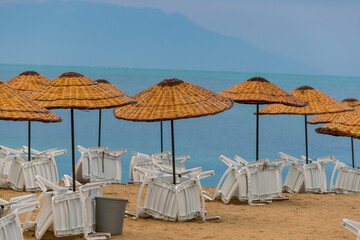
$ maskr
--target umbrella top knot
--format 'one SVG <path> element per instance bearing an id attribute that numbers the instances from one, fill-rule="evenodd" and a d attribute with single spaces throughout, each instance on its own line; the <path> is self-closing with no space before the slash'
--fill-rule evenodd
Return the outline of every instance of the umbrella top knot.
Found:
<path id="1" fill-rule="evenodd" d="M 62 74 L 58 77 L 61 78 L 71 78 L 84 77 L 84 75 L 74 72 L 67 72 Z"/>
<path id="2" fill-rule="evenodd" d="M 347 98 L 343 100 L 341 101 L 343 102 L 357 102 L 358 100 L 354 98 Z"/>
<path id="3" fill-rule="evenodd" d="M 26 71 L 24 72 L 18 75 L 26 76 L 31 75 L 37 76 L 40 75 L 40 74 L 34 71 Z"/>
<path id="4" fill-rule="evenodd" d="M 300 87 L 299 87 L 296 89 L 294 90 L 311 90 L 315 89 L 309 86 L 302 86 Z"/>
<path id="5" fill-rule="evenodd" d="M 171 78 L 173 79 L 165 79 L 161 82 L 156 85 L 163 87 L 168 86 L 169 86 L 169 87 L 181 84 L 185 81 L 182 81 L 182 80 L 175 78 Z"/>
<path id="6" fill-rule="evenodd" d="M 246 81 L 250 81 L 265 82 L 270 82 L 264 78 L 260 77 L 254 77 L 249 79 Z"/>
<path id="7" fill-rule="evenodd" d="M 107 80 L 103 79 L 99 79 L 97 80 L 96 81 L 96 82 L 101 83 L 109 83 Z"/>

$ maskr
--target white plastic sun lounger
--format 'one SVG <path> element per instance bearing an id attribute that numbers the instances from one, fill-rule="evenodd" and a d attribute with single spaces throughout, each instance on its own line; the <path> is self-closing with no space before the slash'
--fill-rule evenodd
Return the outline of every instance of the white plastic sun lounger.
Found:
<path id="1" fill-rule="evenodd" d="M 152 155 L 141 153 L 136 152 L 132 152 L 133 156 L 131 160 L 129 172 L 129 179 L 136 183 L 140 183 L 144 180 L 145 176 L 141 171 L 137 171 L 135 167 L 140 167 L 145 169 L 154 170 L 159 170 L 159 165 L 164 166 L 172 167 L 172 160 L 170 152 L 165 152 L 153 154 Z M 190 158 L 189 156 L 180 156 L 175 158 L 176 164 L 176 169 L 181 171 L 186 169 L 185 164 Z"/>
<path id="2" fill-rule="evenodd" d="M 287 159 L 288 162 L 283 164 L 281 167 L 281 171 L 285 167 L 289 166 L 289 170 L 285 179 L 285 181 L 283 185 L 283 190 L 289 193 L 300 193 L 305 192 L 304 178 L 304 171 L 303 166 L 305 163 L 304 159 L 299 159 L 284 153 L 280 152 L 279 155 L 281 157 Z"/>
<path id="3" fill-rule="evenodd" d="M 59 186 L 51 182 L 40 176 L 36 176 L 36 180 L 43 192 L 38 199 L 46 199 L 34 222 L 29 221 L 32 212 L 28 214 L 26 223 L 24 224 L 27 229 L 34 230 L 36 239 L 41 239 L 49 227 L 52 227 L 55 236 L 60 237 L 83 234 L 86 239 L 109 239 L 111 235 L 106 233 L 102 234 L 95 233 L 95 215 L 94 198 L 97 196 L 102 196 L 101 187 L 107 184 L 103 182 L 95 183 L 90 183 L 79 187 L 79 191 L 74 192 L 70 190 L 70 184 L 73 179 L 69 176 L 64 176 L 63 179 L 66 186 Z M 46 191 L 51 188 L 54 191 Z M 82 184 L 76 182 L 77 186 Z"/>
<path id="4" fill-rule="evenodd" d="M 213 219 L 213 217 L 206 217 L 205 202 L 202 192 L 202 188 L 200 183 L 200 179 L 213 175 L 214 171 L 201 172 L 197 169 L 193 171 L 188 171 L 176 180 L 180 182 L 175 186 L 172 182 L 172 175 L 167 173 L 136 167 L 138 171 L 142 171 L 146 177 L 141 186 L 138 197 L 137 210 L 134 214 L 136 218 L 141 217 L 150 217 L 167 221 L 187 221 L 193 219 L 201 219 L 204 221 L 208 219 Z M 144 188 L 147 184 L 147 188 L 144 205 L 140 206 Z"/>
<path id="5" fill-rule="evenodd" d="M 360 222 L 358 222 L 348 219 L 343 219 L 342 222 L 342 226 L 343 226 L 355 234 L 358 237 L 355 239 L 360 240 Z"/>
<path id="6" fill-rule="evenodd" d="M 86 149 L 78 144 L 77 148 L 80 152 L 81 156 L 76 165 L 76 179 L 83 183 L 99 181 L 106 180 L 111 178 L 114 179 L 114 182 L 120 183 L 122 173 L 120 156 L 126 153 L 128 150 L 109 150 L 108 147 L 99 147 Z"/>
<path id="7" fill-rule="evenodd" d="M 304 170 L 304 176 L 305 190 L 306 192 L 321 193 L 330 192 L 327 188 L 327 181 L 326 177 L 325 168 L 324 166 L 329 163 L 335 163 L 338 161 L 332 156 L 328 157 L 319 158 L 315 161 L 309 158 L 310 163 L 303 166 Z M 303 159 L 306 157 L 302 156 L 300 157 Z"/>
<path id="8" fill-rule="evenodd" d="M 22 225 L 18 216 L 18 214 L 34 210 L 40 206 L 39 202 L 34 202 L 32 203 L 27 203 L 19 204 L 15 207 L 12 207 L 13 211 L 12 213 L 8 215 L 1 218 L 0 219 L 0 240 L 23 240 L 23 230 Z"/>
<path id="9" fill-rule="evenodd" d="M 245 165 L 239 172 L 240 173 L 239 196 L 239 200 L 243 201 L 247 201 L 251 205 L 260 205 L 256 202 L 268 203 L 272 202 L 274 199 L 279 200 L 288 200 L 289 198 L 282 196 L 282 181 L 281 166 L 279 165 L 286 163 L 287 159 L 270 160 L 266 159 L 260 160 L 253 162 L 247 162 L 243 159 L 237 156 L 234 158 Z"/>
<path id="10" fill-rule="evenodd" d="M 66 150 L 59 150 L 53 149 L 48 151 L 40 152 L 37 156 L 32 156 L 31 161 L 25 160 L 17 154 L 12 162 L 9 173 L 8 178 L 8 183 L 9 187 L 17 191 L 21 191 L 25 188 L 26 191 L 31 192 L 41 190 L 38 186 L 35 181 L 35 176 L 37 175 L 41 176 L 57 185 L 59 180 L 57 165 L 56 166 L 55 156 L 57 156 L 66 153 Z"/>
<path id="11" fill-rule="evenodd" d="M 239 183 L 240 185 L 239 177 L 239 173 L 238 171 L 244 166 L 240 163 L 234 161 L 222 155 L 218 158 L 229 167 L 228 168 L 223 175 L 220 180 L 217 186 L 214 194 L 204 191 L 204 197 L 212 201 L 213 200 L 218 199 L 222 200 L 224 204 L 228 204 L 233 197 L 235 197 L 239 198 Z"/>
<path id="12" fill-rule="evenodd" d="M 346 164 L 341 162 L 337 161 L 331 177 L 331 185 L 330 189 L 335 192 L 339 194 L 342 193 L 360 193 L 360 169 L 356 169 L 348 167 Z M 336 170 L 338 170 L 338 172 L 336 180 L 335 185 L 333 183 Z"/>

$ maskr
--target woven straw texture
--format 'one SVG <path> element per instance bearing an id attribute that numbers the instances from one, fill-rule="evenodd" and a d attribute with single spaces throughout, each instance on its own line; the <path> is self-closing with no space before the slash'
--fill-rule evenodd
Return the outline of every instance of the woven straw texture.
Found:
<path id="1" fill-rule="evenodd" d="M 270 114 L 271 115 L 282 114 L 305 115 L 311 115 L 327 113 L 341 112 L 355 110 L 345 104 L 340 102 L 316 89 L 306 86 L 302 86 L 289 93 L 309 103 L 307 106 L 299 108 L 297 107 L 287 106 L 280 104 L 272 104 L 262 108 L 259 112 L 260 115 Z"/>
<path id="2" fill-rule="evenodd" d="M 254 77 L 219 93 L 221 95 L 229 98 L 238 103 L 249 104 L 266 104 L 277 103 L 292 106 L 302 107 L 307 105 L 308 103 L 294 96 L 280 88 L 263 78 L 259 77 Z"/>
<path id="3" fill-rule="evenodd" d="M 351 137 L 360 139 L 360 126 L 352 126 L 346 125 L 339 123 L 329 123 L 322 127 L 314 129 L 318 133 L 330 135 L 335 136 Z"/>
<path id="4" fill-rule="evenodd" d="M 44 108 L 40 106 L 30 99 L 16 90 L 7 85 L 7 84 L 0 81 L 0 120 L 25 121 L 39 121 L 47 123 L 50 122 L 58 122 L 62 121 L 62 118 Z"/>
<path id="5" fill-rule="evenodd" d="M 32 71 L 26 71 L 11 79 L 6 82 L 8 85 L 17 90 L 22 94 L 27 95 L 27 96 L 33 91 L 50 81 L 49 79 L 43 76 L 36 72 Z"/>
<path id="6" fill-rule="evenodd" d="M 30 97 L 40 105 L 48 109 L 53 109 L 60 108 L 64 109 L 68 108 L 77 109 L 96 109 L 111 108 L 119 106 L 123 106 L 134 102 L 131 98 L 126 95 L 114 92 L 114 91 L 78 73 L 70 72 L 63 74 L 47 83 L 32 93 L 31 93 Z"/>
<path id="7" fill-rule="evenodd" d="M 313 124 L 317 124 L 334 122 L 335 121 L 341 117 L 347 114 L 349 114 L 350 113 L 346 111 L 346 112 L 333 113 L 321 114 L 316 116 L 307 123 Z M 360 101 L 352 98 L 350 99 L 345 99 L 342 101 L 341 102 L 355 109 L 360 109 Z"/>
<path id="8" fill-rule="evenodd" d="M 98 79 L 97 81 L 96 79 L 96 82 L 114 91 L 119 94 L 121 94 L 128 97 L 129 98 L 131 97 L 129 96 L 124 92 L 121 89 L 117 88 L 117 87 L 106 80 L 102 79 Z"/>
<path id="9" fill-rule="evenodd" d="M 143 121 L 148 122 L 181 119 L 199 117 L 216 114 L 231 108 L 234 105 L 232 100 L 219 95 L 211 91 L 178 79 L 165 79 L 165 80 L 139 93 L 132 98 L 138 102 L 138 103 L 117 108 L 114 109 L 115 118 L 133 121 Z"/>

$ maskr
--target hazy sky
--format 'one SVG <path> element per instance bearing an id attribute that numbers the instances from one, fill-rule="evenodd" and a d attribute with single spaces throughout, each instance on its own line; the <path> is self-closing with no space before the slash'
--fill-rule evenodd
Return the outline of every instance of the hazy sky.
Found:
<path id="1" fill-rule="evenodd" d="M 336 74 L 340 72 L 349 72 L 349 75 L 360 75 L 360 1 L 348 0 L 334 1 L 330 0 L 212 0 L 107 0 L 100 1 L 124 6 L 157 8 L 169 13 L 176 11 L 183 14 L 196 23 L 208 29 L 223 34 L 240 38 L 255 46 L 315 66 L 330 74 Z"/>
<path id="2" fill-rule="evenodd" d="M 197 24 L 205 28 L 222 34 L 239 38 L 256 47 L 267 50 L 303 63 L 314 66 L 327 74 L 340 75 L 353 75 L 360 76 L 359 60 L 360 56 L 360 0 L 270 0 L 148 0 L 77 0 L 81 1 L 104 2 L 125 6 L 142 8 L 146 7 L 159 9 L 167 13 L 178 12 L 184 15 Z M 22 4 L 32 2 L 47 2 L 53 0 L 0 0 L 0 2 L 17 2 Z M 63 0 L 67 2 L 76 0 Z"/>

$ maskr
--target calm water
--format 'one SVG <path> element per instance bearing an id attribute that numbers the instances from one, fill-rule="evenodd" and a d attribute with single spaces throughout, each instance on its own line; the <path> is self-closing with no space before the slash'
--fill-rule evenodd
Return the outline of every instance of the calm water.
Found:
<path id="1" fill-rule="evenodd" d="M 360 98 L 360 78 L 350 77 L 316 76 L 275 74 L 194 71 L 139 69 L 106 68 L 94 67 L 65 67 L 43 66 L 0 65 L 0 80 L 6 81 L 27 70 L 34 70 L 47 77 L 52 79 L 65 72 L 72 71 L 78 72 L 94 79 L 106 79 L 127 93 L 131 96 L 167 78 L 178 78 L 198 85 L 216 92 L 224 90 L 238 83 L 255 76 L 261 76 L 287 91 L 291 91 L 300 86 L 309 85 L 339 100 L 346 98 Z M 190 155 L 191 159 L 186 166 L 191 167 L 202 166 L 204 170 L 215 170 L 215 175 L 201 181 L 206 186 L 215 186 L 227 167 L 217 158 L 222 154 L 231 158 L 236 154 L 249 161 L 255 161 L 255 105 L 235 104 L 232 109 L 217 115 L 192 119 L 180 120 L 175 121 L 175 133 L 176 155 Z M 147 153 L 160 152 L 160 134 L 159 123 L 143 123 L 118 120 L 114 117 L 111 110 L 102 110 L 102 143 L 112 149 L 128 149 L 128 154 L 122 156 L 123 178 L 124 182 L 128 181 L 128 170 L 132 151 Z M 305 155 L 304 132 L 304 116 L 278 115 L 276 116 L 260 116 L 260 158 L 277 159 L 279 150 L 294 156 Z M 63 117 L 63 122 L 46 124 L 40 123 L 32 123 L 32 147 L 41 150 L 57 147 L 68 149 L 68 153 L 56 159 L 60 174 L 71 173 L 70 110 L 52 110 L 57 114 Z M 333 155 L 339 160 L 351 165 L 351 147 L 349 138 L 317 134 L 314 130 L 318 125 L 308 125 L 309 151 L 310 158 L 315 158 Z M 75 143 L 86 147 L 97 146 L 98 122 L 98 110 L 86 111 L 75 110 Z M 16 148 L 27 144 L 27 122 L 0 121 L 1 145 Z M 164 126 L 164 150 L 171 152 L 170 123 L 165 121 Z M 356 165 L 360 165 L 360 147 L 359 140 L 354 140 Z M 81 155 L 77 152 L 76 159 Z M 330 179 L 330 170 L 327 175 Z"/>

